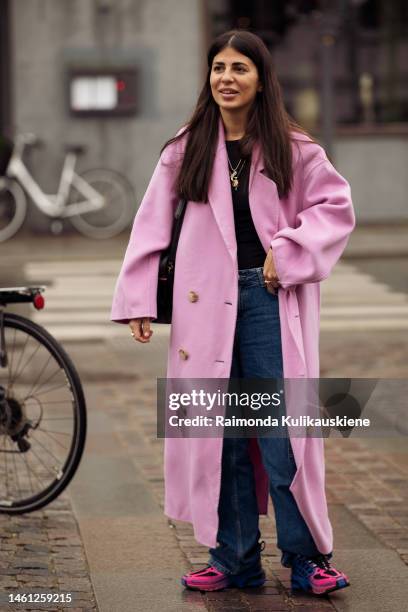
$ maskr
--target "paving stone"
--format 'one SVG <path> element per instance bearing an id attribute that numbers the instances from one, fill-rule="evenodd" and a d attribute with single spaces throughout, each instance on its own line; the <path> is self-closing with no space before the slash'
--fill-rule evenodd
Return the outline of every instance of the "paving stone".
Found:
<path id="1" fill-rule="evenodd" d="M 90 610 L 97 610 L 87 564 L 75 519 L 67 499 L 65 499 L 46 511 L 41 511 L 36 515 L 25 515 L 23 521 L 21 517 L 5 516 L 3 522 L 2 538 L 0 544 L 2 551 L 2 562 L 0 568 L 0 583 L 2 588 L 28 591 L 38 589 L 45 590 L 62 591 L 60 584 L 65 578 L 67 582 L 65 591 L 71 591 L 74 582 L 77 590 L 81 589 L 81 599 L 77 607 Z M 71 560 L 54 559 L 53 548 Z M 31 609 L 39 609 L 34 604 Z M 46 605 L 42 610 L 51 608 Z"/>
<path id="2" fill-rule="evenodd" d="M 239 591 L 235 589 L 229 589 L 227 590 L 217 591 L 211 592 L 207 592 L 204 596 L 206 600 L 211 601 L 216 601 L 214 600 L 220 601 L 237 602 L 241 602 L 241 590 Z"/>
<path id="3" fill-rule="evenodd" d="M 248 605 L 244 603 L 238 604 L 221 604 L 218 602 L 211 602 L 208 609 L 211 612 L 247 612 L 251 610 Z"/>
<path id="4" fill-rule="evenodd" d="M 276 595 L 262 595 L 257 597 L 250 600 L 250 602 L 247 597 L 251 612 L 257 612 L 262 610 L 281 611 L 279 610 L 285 611 L 290 609 L 290 605 L 282 596 Z"/>
<path id="5" fill-rule="evenodd" d="M 305 605 L 301 605 L 297 606 L 295 603 L 294 612 L 321 612 L 328 609 L 328 605 L 325 605 L 321 603 L 310 603 L 312 604 L 307 606 Z M 331 605 L 332 604 L 329 604 L 329 608 L 333 609 Z"/>

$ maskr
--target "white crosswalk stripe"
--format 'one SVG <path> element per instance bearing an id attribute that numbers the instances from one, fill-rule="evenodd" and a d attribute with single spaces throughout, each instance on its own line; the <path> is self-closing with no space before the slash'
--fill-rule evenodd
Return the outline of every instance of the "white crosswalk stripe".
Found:
<path id="1" fill-rule="evenodd" d="M 362 273 L 355 265 L 342 263 L 336 266 L 332 274 L 322 285 L 321 330 L 325 331 L 350 330 L 379 330 L 408 329 L 408 297 L 405 293 L 395 292 L 386 284 L 380 283 L 368 274 Z"/>
<path id="2" fill-rule="evenodd" d="M 110 322 L 109 317 L 115 283 L 121 264 L 120 260 L 91 260 L 83 261 L 64 261 L 26 263 L 24 273 L 28 283 L 48 285 L 45 295 L 46 305 L 45 310 L 34 313 L 34 319 L 49 330 L 55 337 L 63 341 L 76 340 L 103 340 L 118 336 L 126 336 L 129 332 L 127 325 L 118 325 Z M 322 331 L 375 330 L 408 329 L 408 296 L 391 290 L 387 285 L 378 282 L 370 275 L 360 272 L 356 266 L 348 263 L 339 263 L 328 280 L 322 283 L 322 298 L 321 327 Z M 153 324 L 155 336 L 167 337 L 169 333 L 169 326 Z"/>
<path id="3" fill-rule="evenodd" d="M 110 312 L 115 283 L 122 263 L 118 260 L 90 260 L 84 261 L 67 260 L 50 262 L 38 262 L 26 264 L 24 272 L 26 280 L 31 284 L 46 284 L 45 309 L 34 313 L 33 319 L 43 326 L 60 341 L 93 341 L 104 340 L 119 336 L 128 337 L 129 329 L 127 325 L 119 325 L 110 321 Z M 155 336 L 168 336 L 170 326 L 164 325 L 153 326 Z"/>

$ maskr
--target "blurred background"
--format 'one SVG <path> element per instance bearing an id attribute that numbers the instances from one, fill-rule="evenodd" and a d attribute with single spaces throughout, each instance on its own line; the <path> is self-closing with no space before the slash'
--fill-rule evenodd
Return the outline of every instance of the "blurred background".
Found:
<path id="1" fill-rule="evenodd" d="M 205 73 L 205 52 L 213 36 L 232 27 L 248 28 L 261 35 L 271 51 L 289 112 L 322 142 L 352 186 L 358 220 L 362 222 L 408 221 L 407 190 L 408 83 L 406 69 L 408 62 L 408 4 L 402 0 L 301 0 L 268 2 L 264 0 L 86 0 L 1 0 L 0 45 L 0 133 L 13 138 L 21 132 L 34 132 L 46 145 L 31 155 L 30 168 L 45 190 L 56 190 L 63 161 L 63 148 L 67 143 L 88 145 L 85 167 L 103 166 L 119 170 L 132 182 L 139 202 L 161 146 L 190 115 Z M 47 225 L 36 209 L 28 208 L 28 227 L 42 228 Z"/>
<path id="2" fill-rule="evenodd" d="M 45 310 L 11 306 L 7 310 L 22 312 L 50 331 L 72 356 L 85 387 L 90 425 L 85 452 L 79 470 L 66 492 L 43 511 L 17 517 L 1 515 L 0 541 L 2 548 L 1 587 L 12 589 L 43 586 L 78 591 L 78 610 L 253 610 L 243 594 L 218 600 L 181 592 L 178 575 L 206 562 L 206 550 L 195 542 L 189 525 L 166 521 L 163 514 L 162 442 L 156 435 L 156 377 L 165 376 L 169 326 L 155 324 L 151 344 L 134 344 L 127 327 L 108 322 L 113 290 L 128 241 L 131 222 L 146 189 L 163 143 L 190 117 L 206 71 L 206 50 L 215 35 L 232 28 L 250 29 L 261 36 L 271 51 L 288 110 L 325 148 L 337 169 L 350 183 L 358 223 L 345 252 L 330 278 L 322 284 L 321 338 L 321 376 L 407 380 L 408 346 L 408 4 L 403 0 L 40 0 L 0 0 L 0 286 L 46 284 Z M 392 438 L 327 440 L 327 491 L 336 537 L 336 563 L 347 571 L 354 587 L 324 602 L 324 608 L 347 612 L 406 610 L 408 558 L 408 451 L 404 435 Z M 266 609 L 287 610 L 314 604 L 310 599 L 291 599 L 285 570 L 280 567 L 273 521 L 262 518 L 262 532 L 267 545 L 263 555 L 271 589 L 263 595 Z M 104 213 L 82 209 L 69 220 L 66 205 L 88 206 L 102 194 L 109 205 Z M 394 405 L 382 415 L 390 427 L 397 425 Z"/>

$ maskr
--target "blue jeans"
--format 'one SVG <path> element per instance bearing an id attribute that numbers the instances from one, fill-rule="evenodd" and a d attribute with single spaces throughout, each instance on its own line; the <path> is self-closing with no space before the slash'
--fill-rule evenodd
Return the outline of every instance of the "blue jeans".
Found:
<path id="1" fill-rule="evenodd" d="M 210 549 L 210 564 L 225 573 L 237 574 L 260 564 L 259 517 L 252 461 L 248 454 L 249 438 L 224 438 L 223 443 L 221 487 L 218 510 L 219 522 L 217 537 L 218 547 Z M 230 378 L 283 378 L 283 370 L 278 296 L 268 292 L 264 284 L 262 268 L 239 270 L 239 300 Z M 258 442 L 263 463 L 269 479 L 269 488 L 274 508 L 277 533 L 277 544 L 282 552 L 282 563 L 288 566 L 294 553 L 312 556 L 320 554 L 289 488 L 296 471 L 296 466 L 289 437 L 284 436 L 275 438 L 259 437 Z"/>

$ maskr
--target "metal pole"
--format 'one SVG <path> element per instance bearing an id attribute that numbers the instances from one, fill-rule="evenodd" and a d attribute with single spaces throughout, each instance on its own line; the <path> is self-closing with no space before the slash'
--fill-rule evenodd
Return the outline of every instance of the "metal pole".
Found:
<path id="1" fill-rule="evenodd" d="M 333 72 L 334 60 L 335 26 L 333 16 L 329 12 L 324 10 L 321 31 L 321 66 L 322 70 L 321 91 L 321 129 L 323 144 L 329 157 L 332 157 L 333 151 L 334 121 L 334 115 L 333 111 L 334 105 L 334 76 Z"/>

